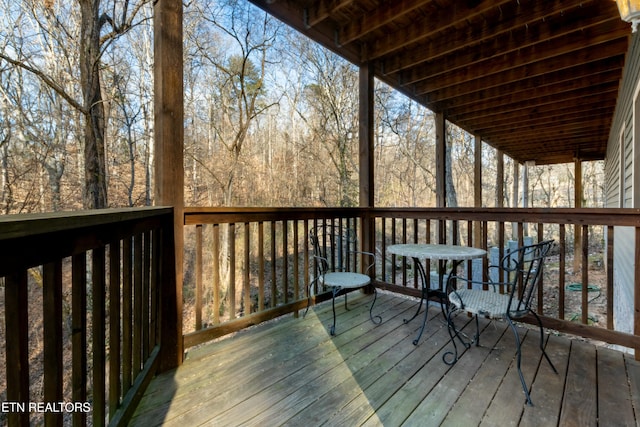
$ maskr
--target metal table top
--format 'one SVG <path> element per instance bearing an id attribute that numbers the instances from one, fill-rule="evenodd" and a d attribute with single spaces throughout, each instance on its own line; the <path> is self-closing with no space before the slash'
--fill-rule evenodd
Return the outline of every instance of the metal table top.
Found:
<path id="1" fill-rule="evenodd" d="M 387 252 L 393 254 L 408 257 L 422 259 L 447 260 L 455 260 L 459 261 L 482 257 L 486 255 L 486 251 L 482 249 L 472 247 L 455 245 L 437 244 L 397 244 L 386 247 Z"/>

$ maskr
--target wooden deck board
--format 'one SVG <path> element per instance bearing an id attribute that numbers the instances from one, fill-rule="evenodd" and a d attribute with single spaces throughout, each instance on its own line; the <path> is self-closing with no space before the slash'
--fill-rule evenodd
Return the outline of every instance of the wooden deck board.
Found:
<path id="1" fill-rule="evenodd" d="M 416 301 L 381 292 L 373 314 L 382 314 L 383 323 L 375 326 L 369 319 L 370 295 L 350 295 L 350 310 L 345 312 L 343 303 L 338 304 L 337 336 L 327 334 L 332 318 L 330 303 L 314 307 L 305 318 L 290 316 L 240 332 L 233 336 L 191 350 L 183 366 L 153 379 L 130 425 L 189 426 L 193 425 L 238 426 L 302 425 L 306 427 L 323 425 L 376 426 L 423 425 L 597 425 L 598 415 L 607 417 L 614 425 L 635 424 L 634 417 L 640 405 L 640 363 L 616 351 L 553 335 L 549 336 L 546 348 L 559 373 L 555 375 L 541 355 L 537 329 L 519 328 L 523 343 L 522 367 L 532 391 L 533 407 L 527 406 L 515 366 L 514 335 L 504 322 L 481 321 L 481 346 L 462 351 L 459 362 L 451 367 L 443 363 L 441 355 L 452 347 L 439 309 L 431 306 L 426 330 L 418 346 L 411 344 L 422 320 L 422 315 L 407 325 L 401 320 L 414 313 Z M 459 315 L 456 321 L 472 337 L 475 323 Z"/>
<path id="2" fill-rule="evenodd" d="M 420 399 L 416 408 L 410 414 L 404 423 L 408 426 L 417 425 L 440 425 L 451 408 L 456 402 L 482 364 L 502 335 L 502 328 L 485 327 L 482 331 L 481 337 L 485 345 L 479 346 L 474 346 L 462 353 L 457 363 L 447 370 L 442 378 L 438 378 L 436 384 L 425 396 L 419 395 Z"/>
<path id="3" fill-rule="evenodd" d="M 625 370 L 625 363 L 623 354 L 613 350 L 605 348 L 597 348 L 598 385 L 597 389 L 598 397 L 598 419 L 605 421 L 610 426 L 627 426 L 635 424 L 631 394 L 629 388 L 629 384 Z M 621 389 L 625 392 L 627 399 L 615 399 Z"/>
<path id="4" fill-rule="evenodd" d="M 506 372 L 506 367 L 513 355 L 508 352 L 502 351 L 496 352 L 489 352 L 474 376 L 466 387 L 461 393 L 459 398 L 455 403 L 443 421 L 443 426 L 449 426 L 454 427 L 472 425 L 477 422 L 479 416 L 486 410 L 498 388 Z M 486 335 L 481 336 L 482 343 L 487 343 Z M 502 334 L 511 332 L 501 327 Z M 503 321 L 502 325 L 506 326 Z M 477 357 L 474 353 L 473 357 Z"/>
<path id="5" fill-rule="evenodd" d="M 577 340 L 572 342 L 566 383 L 561 416 L 560 419 L 560 424 L 566 426 L 579 426 L 584 427 L 597 425 L 597 406 L 596 361 L 595 359 L 596 351 L 595 347 L 586 343 Z"/>
<path id="6" fill-rule="evenodd" d="M 534 406 L 525 406 L 523 415 L 520 421 L 520 426 L 525 427 L 534 427 L 557 426 L 563 397 L 565 380 L 567 369 L 566 361 L 568 360 L 570 348 L 570 341 L 551 334 L 547 341 L 545 349 L 555 367 L 558 372 L 557 374 L 551 369 L 546 360 L 542 360 L 538 373 L 531 387 L 532 389 L 531 393 Z"/>

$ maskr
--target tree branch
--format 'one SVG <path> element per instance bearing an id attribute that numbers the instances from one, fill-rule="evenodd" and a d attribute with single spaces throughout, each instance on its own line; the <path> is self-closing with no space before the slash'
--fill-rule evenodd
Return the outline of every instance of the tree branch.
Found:
<path id="1" fill-rule="evenodd" d="M 0 59 L 2 59 L 17 67 L 21 68 L 37 77 L 48 86 L 63 98 L 73 107 L 84 114 L 88 114 L 85 108 L 70 95 L 59 85 L 51 78 L 41 71 L 23 62 L 10 57 L 0 52 Z"/>

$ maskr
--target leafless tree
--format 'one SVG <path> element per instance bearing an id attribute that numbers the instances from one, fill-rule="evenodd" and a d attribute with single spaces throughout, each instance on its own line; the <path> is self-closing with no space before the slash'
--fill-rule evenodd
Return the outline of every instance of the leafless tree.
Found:
<path id="1" fill-rule="evenodd" d="M 151 0 L 114 0 L 102 2 L 98 0 L 78 0 L 74 3 L 68 1 L 21 2 L 7 14 L 8 20 L 14 20 L 14 26 L 8 27 L 14 31 L 28 24 L 33 26 L 32 31 L 40 35 L 40 40 L 46 40 L 56 47 L 56 52 L 63 61 L 78 56 L 80 94 L 69 81 L 61 81 L 41 59 L 46 50 L 41 44 L 27 45 L 9 45 L 13 48 L 0 51 L 1 62 L 25 70 L 35 76 L 54 91 L 71 106 L 82 114 L 84 121 L 84 208 L 102 208 L 108 206 L 105 155 L 105 134 L 106 128 L 103 93 L 101 78 L 102 56 L 111 43 L 138 23 L 137 18 L 140 11 Z M 16 35 L 8 32 L 2 34 L 3 39 L 12 38 Z"/>

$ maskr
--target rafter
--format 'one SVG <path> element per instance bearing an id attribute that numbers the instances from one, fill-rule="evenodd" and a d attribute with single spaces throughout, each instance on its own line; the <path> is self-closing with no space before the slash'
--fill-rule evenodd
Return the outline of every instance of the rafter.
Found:
<path id="1" fill-rule="evenodd" d="M 625 64 L 631 31 L 628 24 L 620 20 L 615 2 L 608 0 L 395 0 L 249 0 L 357 65 L 370 67 L 377 78 L 471 133 L 480 137 L 518 161 L 534 160 L 538 163 L 551 163 L 579 158 L 603 158 Z"/>
<path id="2" fill-rule="evenodd" d="M 461 2 L 455 2 L 449 7 L 440 9 L 439 11 L 424 19 L 413 23 L 409 26 L 388 35 L 365 50 L 367 60 L 371 60 L 376 59 L 406 47 L 411 44 L 419 42 L 442 32 L 456 24 L 490 11 L 495 8 L 510 2 L 509 0 L 481 0 L 471 7 L 466 5 Z"/>

